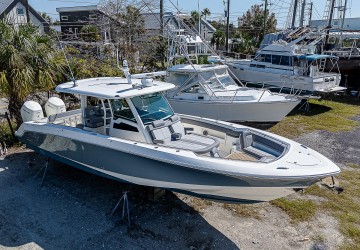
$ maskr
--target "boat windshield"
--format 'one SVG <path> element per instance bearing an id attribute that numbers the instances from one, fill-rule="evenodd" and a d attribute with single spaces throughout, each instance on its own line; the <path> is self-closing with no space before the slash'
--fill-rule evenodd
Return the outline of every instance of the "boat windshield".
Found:
<path id="1" fill-rule="evenodd" d="M 235 84 L 234 80 L 229 76 L 231 75 L 224 75 L 222 76 L 218 76 L 219 81 L 225 86 L 233 85 Z"/>
<path id="2" fill-rule="evenodd" d="M 170 117 L 174 114 L 170 106 L 161 93 L 155 93 L 151 94 L 139 96 L 138 96 L 131 98 L 132 101 L 143 123 L 146 124 L 156 120 L 169 118 Z"/>

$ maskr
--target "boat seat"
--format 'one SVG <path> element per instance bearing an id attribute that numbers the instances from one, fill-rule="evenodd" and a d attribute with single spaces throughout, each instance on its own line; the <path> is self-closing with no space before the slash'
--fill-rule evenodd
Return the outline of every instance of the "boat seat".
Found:
<path id="1" fill-rule="evenodd" d="M 247 153 L 259 159 L 260 161 L 264 162 L 268 162 L 278 157 L 282 154 L 285 149 L 286 148 L 282 145 L 274 141 L 269 138 L 266 138 L 248 131 L 246 131 L 242 133 L 241 138 L 241 144 L 242 151 Z"/>
<path id="2" fill-rule="evenodd" d="M 95 128 L 100 127 L 104 125 L 104 114 L 105 114 L 104 110 L 99 107 L 95 106 L 89 106 L 85 108 L 85 126 L 91 128 Z M 106 113 L 107 117 L 110 117 L 111 115 L 110 111 Z M 107 123 L 111 122 L 108 119 Z"/>
<path id="3" fill-rule="evenodd" d="M 151 123 L 147 128 L 148 131 L 152 139 L 154 144 L 161 144 L 165 146 L 192 151 L 198 154 L 204 154 L 209 153 L 213 156 L 218 152 L 217 148 L 220 143 L 218 139 L 214 137 L 210 136 L 206 136 L 198 134 L 192 133 L 185 134 L 185 131 L 181 123 L 180 118 L 176 117 L 172 117 L 166 121 L 162 120 L 158 120 Z"/>

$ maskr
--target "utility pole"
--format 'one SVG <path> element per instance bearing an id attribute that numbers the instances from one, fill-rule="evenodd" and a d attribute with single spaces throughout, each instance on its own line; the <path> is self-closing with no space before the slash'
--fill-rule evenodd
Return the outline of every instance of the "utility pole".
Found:
<path id="1" fill-rule="evenodd" d="M 24 1 L 26 12 L 27 23 L 30 23 L 30 18 L 29 9 L 29 5 L 28 0 L 24 0 Z"/>
<path id="2" fill-rule="evenodd" d="M 200 5 L 200 0 L 198 0 L 198 31 L 200 38 L 201 36 L 201 20 Z"/>
<path id="3" fill-rule="evenodd" d="M 303 27 L 304 25 L 304 17 L 306 4 L 306 0 L 303 0 L 302 5 L 301 14 L 300 18 L 299 27 Z"/>
<path id="4" fill-rule="evenodd" d="M 263 38 L 265 37 L 266 33 L 266 29 L 267 13 L 267 8 L 268 2 L 269 1 L 265 0 L 264 16 L 263 27 Z"/>
<path id="5" fill-rule="evenodd" d="M 291 28 L 294 29 L 295 29 L 295 25 L 297 10 L 298 4 L 298 0 L 294 0 L 294 5 L 293 14 Z"/>
<path id="6" fill-rule="evenodd" d="M 309 24 L 308 24 L 310 28 L 311 26 L 312 17 L 313 7 L 313 3 L 311 0 L 310 4 L 309 17 Z"/>
<path id="7" fill-rule="evenodd" d="M 161 22 L 160 26 L 161 36 L 163 36 L 164 30 L 164 0 L 160 0 L 160 22 Z"/>
<path id="8" fill-rule="evenodd" d="M 160 33 L 160 40 L 161 46 L 160 44 L 161 52 L 161 59 L 162 67 L 165 68 L 165 58 L 166 60 L 165 49 L 163 48 L 164 40 L 164 0 L 160 0 Z"/>
<path id="9" fill-rule="evenodd" d="M 229 28 L 230 22 L 230 0 L 227 0 L 227 9 L 226 13 L 227 21 L 226 36 L 226 51 L 229 52 L 229 38 L 230 32 Z"/>

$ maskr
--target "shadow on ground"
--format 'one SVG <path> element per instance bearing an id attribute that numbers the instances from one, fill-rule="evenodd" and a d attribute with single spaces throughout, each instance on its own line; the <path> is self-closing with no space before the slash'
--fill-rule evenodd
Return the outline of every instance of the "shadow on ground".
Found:
<path id="1" fill-rule="evenodd" d="M 0 246 L 8 247 L 33 246 L 45 249 L 117 249 L 121 248 L 130 249 L 219 249 L 233 249 L 237 248 L 233 242 L 205 221 L 202 216 L 170 192 L 156 202 L 151 202 L 147 198 L 149 188 L 126 184 L 93 175 L 59 163 L 52 161 L 50 165 L 42 188 L 40 188 L 40 178 L 34 180 L 34 174 L 45 164 L 45 159 L 31 151 L 22 153 L 12 154 L 0 161 Z M 129 191 L 129 199 L 131 207 L 131 226 L 128 230 L 125 222 L 121 218 L 121 211 L 110 217 L 110 213 L 120 198 L 123 191 Z"/>

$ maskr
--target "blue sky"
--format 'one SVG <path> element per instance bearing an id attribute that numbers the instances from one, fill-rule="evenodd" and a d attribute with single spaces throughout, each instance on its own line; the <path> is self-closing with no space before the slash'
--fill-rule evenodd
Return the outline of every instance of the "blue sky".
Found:
<path id="1" fill-rule="evenodd" d="M 98 4 L 100 0 L 87 0 L 83 1 L 79 0 L 29 0 L 29 3 L 38 11 L 49 13 L 49 15 L 56 19 L 58 15 L 55 8 L 59 7 L 80 6 L 86 5 Z M 265 1 L 260 0 L 231 0 L 231 11 L 230 16 L 232 21 L 235 22 L 238 16 L 240 16 L 254 4 L 260 4 Z M 224 17 L 224 7 L 223 0 L 200 0 L 200 9 L 209 8 L 212 13 L 209 19 L 218 19 Z M 292 0 L 267 0 L 270 4 L 269 8 L 277 15 L 280 25 L 285 22 L 289 7 L 289 2 Z M 197 0 L 165 0 L 166 10 L 171 11 L 175 10 L 173 4 L 179 4 L 179 8 L 184 12 L 189 12 L 197 9 Z M 314 4 L 313 19 L 321 19 L 324 11 L 326 0 L 313 0 Z M 347 12 L 347 17 L 360 17 L 360 0 L 347 0 L 351 8 Z"/>

